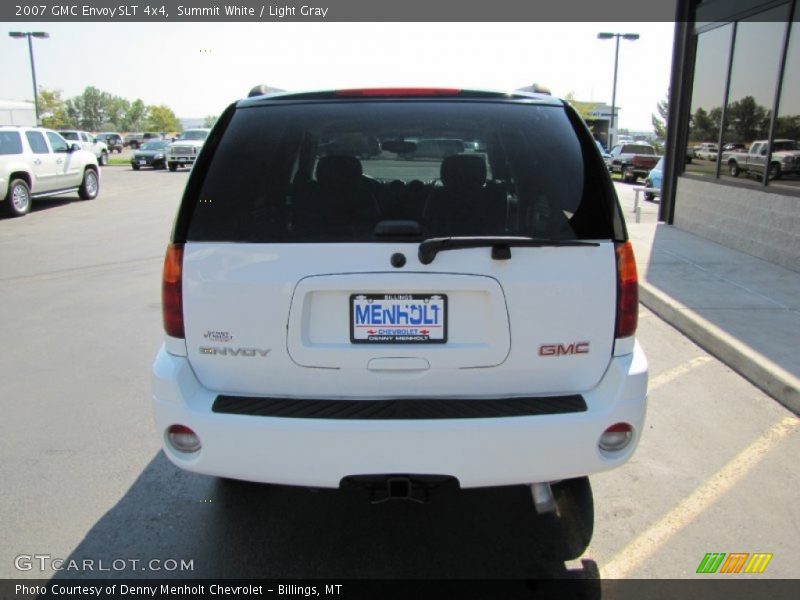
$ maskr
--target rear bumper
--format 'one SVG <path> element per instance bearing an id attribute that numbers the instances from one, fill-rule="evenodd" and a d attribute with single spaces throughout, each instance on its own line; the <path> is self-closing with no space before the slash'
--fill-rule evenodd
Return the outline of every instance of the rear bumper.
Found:
<path id="1" fill-rule="evenodd" d="M 183 456 L 164 443 L 164 451 L 172 462 L 184 469 L 200 473 L 259 482 L 335 488 L 345 476 L 395 473 L 441 475 L 457 477 L 462 487 L 495 486 L 559 480 L 609 470 L 626 462 L 635 450 L 643 425 L 646 407 L 647 361 L 638 343 L 633 353 L 613 358 L 601 382 L 595 388 L 582 394 L 588 408 L 584 412 L 516 417 L 455 419 L 373 420 L 268 417 L 212 412 L 218 394 L 200 385 L 186 358 L 168 354 L 162 346 L 153 366 L 153 398 L 156 426 L 163 442 L 166 429 L 173 424 L 187 425 L 197 433 L 203 445 L 199 452 Z M 634 426 L 634 439 L 628 447 L 614 456 L 604 455 L 598 448 L 598 438 L 607 427 L 618 422 L 627 422 Z"/>

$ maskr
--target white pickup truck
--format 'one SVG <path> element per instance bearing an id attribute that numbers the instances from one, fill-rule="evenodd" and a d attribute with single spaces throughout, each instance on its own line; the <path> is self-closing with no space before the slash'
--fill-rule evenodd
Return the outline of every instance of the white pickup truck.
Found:
<path id="1" fill-rule="evenodd" d="M 763 176 L 765 166 L 769 161 L 767 175 L 769 180 L 774 180 L 788 174 L 796 175 L 800 174 L 800 145 L 797 141 L 786 139 L 778 139 L 773 141 L 772 152 L 768 162 L 767 159 L 768 141 L 764 140 L 753 142 L 747 152 L 723 152 L 722 159 L 727 166 L 731 176 L 737 177 L 742 173 L 757 176 Z"/>

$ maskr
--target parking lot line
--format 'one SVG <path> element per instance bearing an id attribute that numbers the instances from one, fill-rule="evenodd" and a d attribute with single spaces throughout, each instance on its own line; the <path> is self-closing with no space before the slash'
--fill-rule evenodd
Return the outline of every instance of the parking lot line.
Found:
<path id="1" fill-rule="evenodd" d="M 701 356 L 690 360 L 652 378 L 647 386 L 650 392 L 695 368 L 703 365 L 713 360 L 711 356 Z"/>
<path id="2" fill-rule="evenodd" d="M 722 496 L 729 491 L 752 470 L 784 439 L 800 428 L 800 418 L 789 416 L 777 422 L 675 507 L 620 551 L 599 570 L 602 579 L 624 578 L 633 571 L 657 551 L 671 538 L 692 522 Z"/>

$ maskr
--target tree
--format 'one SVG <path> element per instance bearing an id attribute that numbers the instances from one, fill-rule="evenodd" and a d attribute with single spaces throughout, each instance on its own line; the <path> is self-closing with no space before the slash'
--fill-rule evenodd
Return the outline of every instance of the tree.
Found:
<path id="1" fill-rule="evenodd" d="M 137 99 L 129 104 L 120 125 L 120 130 L 129 132 L 141 130 L 143 127 L 143 123 L 146 112 L 146 107 L 141 99 Z"/>
<path id="2" fill-rule="evenodd" d="M 656 137 L 665 141 L 667 134 L 667 125 L 669 109 L 669 89 L 665 97 L 665 98 L 657 103 L 657 110 L 658 116 L 652 112 L 651 115 L 652 123 Z"/>
<path id="3" fill-rule="evenodd" d="M 50 90 L 40 86 L 38 100 L 40 114 L 42 126 L 53 129 L 63 129 L 75 126 L 70 121 L 65 108 L 65 101 L 62 99 L 60 90 Z"/>
<path id="4" fill-rule="evenodd" d="M 768 131 L 769 113 L 766 109 L 758 104 L 753 96 L 746 96 L 728 105 L 727 116 L 727 130 L 726 141 L 743 142 L 751 142 L 760 138 L 766 137 Z"/>
<path id="5" fill-rule="evenodd" d="M 153 131 L 160 131 L 171 132 L 180 130 L 180 122 L 172 110 L 168 107 L 164 105 L 147 106 L 146 129 Z"/>
<path id="6" fill-rule="evenodd" d="M 73 98 L 73 106 L 78 115 L 78 126 L 83 129 L 94 131 L 99 130 L 103 124 L 107 121 L 107 108 L 111 95 L 92 86 L 88 86 L 81 95 Z"/>
<path id="7" fill-rule="evenodd" d="M 211 128 L 216 122 L 219 116 L 215 115 L 209 115 L 207 116 L 206 116 L 203 123 L 203 127 L 207 128 Z"/>
<path id="8" fill-rule="evenodd" d="M 718 138 L 719 132 L 719 127 L 712 115 L 717 109 L 712 109 L 711 114 L 700 106 L 690 118 L 690 141 L 699 142 L 712 140 L 713 142 Z"/>
<path id="9" fill-rule="evenodd" d="M 126 114 L 130 107 L 130 103 L 128 100 L 118 96 L 110 96 L 106 106 L 106 118 L 107 120 L 103 127 L 104 129 L 117 130 L 121 129 Z"/>

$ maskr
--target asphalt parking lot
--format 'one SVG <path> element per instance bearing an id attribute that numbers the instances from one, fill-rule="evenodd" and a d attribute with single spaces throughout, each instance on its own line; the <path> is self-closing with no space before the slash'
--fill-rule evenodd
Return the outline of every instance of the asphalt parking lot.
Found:
<path id="1" fill-rule="evenodd" d="M 18 570 L 14 559 L 21 555 L 48 555 L 52 558 L 192 561 L 192 571 L 146 571 L 129 563 L 109 575 L 205 577 L 345 578 L 350 577 L 530 578 L 552 576 L 623 578 L 693 578 L 706 552 L 772 553 L 772 558 L 763 574 L 730 577 L 800 578 L 800 476 L 795 464 L 800 453 L 799 419 L 642 307 L 638 335 L 650 362 L 651 385 L 646 429 L 636 456 L 621 469 L 592 477 L 594 509 L 591 543 L 580 543 L 586 529 L 570 529 L 572 540 L 554 541 L 560 530 L 549 520 L 535 516 L 527 488 L 443 490 L 426 505 L 398 502 L 371 505 L 360 493 L 232 483 L 181 472 L 163 457 L 150 413 L 149 366 L 161 340 L 160 277 L 164 249 L 187 173 L 105 167 L 97 200 L 84 202 L 73 196 L 37 201 L 28 217 L 0 220 L 0 293 L 3 300 L 3 350 L 0 365 L 0 394 L 6 414 L 0 421 L 0 578 L 52 576 L 53 570 Z M 616 183 L 623 205 L 633 204 L 631 187 Z M 98 576 L 97 572 L 61 572 L 68 576 Z M 575 522 L 591 522 L 591 513 L 581 512 Z"/>

